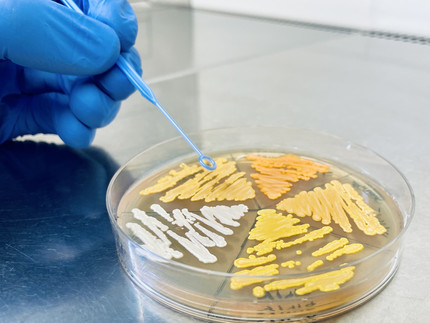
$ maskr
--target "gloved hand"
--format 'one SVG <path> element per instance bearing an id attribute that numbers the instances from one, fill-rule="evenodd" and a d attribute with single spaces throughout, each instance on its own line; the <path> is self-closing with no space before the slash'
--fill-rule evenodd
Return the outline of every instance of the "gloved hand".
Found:
<path id="1" fill-rule="evenodd" d="M 137 33 L 137 21 L 132 9 L 127 0 L 74 0 L 87 15 L 80 14 L 52 0 L 1 0 L 0 5 L 0 143 L 24 134 L 49 133 L 57 133 L 66 144 L 75 147 L 87 147 L 93 140 L 96 128 L 103 127 L 112 121 L 119 110 L 120 102 L 135 90 L 123 74 L 114 64 L 121 52 L 137 71 L 141 72 L 139 55 L 133 47 Z"/>

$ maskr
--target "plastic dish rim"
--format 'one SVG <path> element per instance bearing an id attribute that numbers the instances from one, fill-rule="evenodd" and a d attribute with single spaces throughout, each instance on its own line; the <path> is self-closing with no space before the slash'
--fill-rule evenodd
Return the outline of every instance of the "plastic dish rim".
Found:
<path id="1" fill-rule="evenodd" d="M 251 276 L 256 279 L 291 279 L 305 276 L 321 274 L 341 269 L 350 266 L 354 266 L 380 254 L 401 239 L 407 230 L 414 216 L 415 206 L 415 196 L 412 187 L 407 179 L 397 167 L 389 161 L 371 149 L 338 136 L 323 132 L 303 128 L 263 127 L 247 127 L 213 128 L 190 133 L 189 136 L 194 136 L 203 133 L 231 130 L 248 129 L 257 128 L 260 132 L 262 128 L 272 129 L 275 128 L 310 132 L 337 140 L 358 148 L 363 149 L 379 158 L 389 166 L 399 175 L 406 185 L 410 194 L 410 207 L 406 215 L 407 221 L 397 236 L 391 241 L 381 248 L 363 258 L 358 259 L 346 264 L 321 270 L 316 270 L 312 272 L 308 272 L 293 274 L 285 274 L 272 276 L 256 275 Z M 119 175 L 132 161 L 158 147 L 167 144 L 172 141 L 183 140 L 182 136 L 177 136 L 163 141 L 149 147 L 130 159 L 116 171 L 109 183 L 106 193 L 106 204 L 111 224 L 116 232 L 126 238 L 128 242 L 133 244 L 134 247 L 148 254 L 152 263 L 156 260 L 159 265 L 167 265 L 172 266 L 190 273 L 190 271 L 200 274 L 219 276 L 226 278 L 241 277 L 249 277 L 249 275 L 244 275 L 233 273 L 228 273 L 200 268 L 189 265 L 173 260 L 165 258 L 147 249 L 129 237 L 118 224 L 113 211 L 109 202 L 109 196 L 116 179 Z"/>

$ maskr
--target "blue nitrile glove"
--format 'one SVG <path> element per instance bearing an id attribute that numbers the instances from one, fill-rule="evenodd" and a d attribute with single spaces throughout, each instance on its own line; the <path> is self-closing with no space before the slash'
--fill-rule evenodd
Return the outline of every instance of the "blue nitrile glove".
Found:
<path id="1" fill-rule="evenodd" d="M 0 5 L 0 143 L 24 134 L 55 133 L 67 144 L 74 147 L 87 147 L 93 140 L 96 128 L 103 127 L 112 121 L 119 110 L 120 102 L 135 90 L 122 72 L 114 65 L 121 51 L 137 71 L 141 72 L 139 55 L 133 47 L 137 33 L 137 21 L 132 9 L 127 0 L 75 0 L 87 16 L 77 13 L 53 0 L 1 0 Z"/>

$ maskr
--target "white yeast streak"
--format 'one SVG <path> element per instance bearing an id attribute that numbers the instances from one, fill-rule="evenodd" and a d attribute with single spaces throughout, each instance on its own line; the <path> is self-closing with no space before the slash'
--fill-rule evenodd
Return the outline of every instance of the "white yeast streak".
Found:
<path id="1" fill-rule="evenodd" d="M 247 206 L 242 204 L 231 206 L 227 206 L 221 205 L 213 207 L 204 206 L 200 210 L 202 215 L 195 214 L 185 209 L 174 209 L 170 214 L 158 204 L 154 204 L 149 207 L 162 218 L 152 216 L 141 210 L 137 209 L 132 210 L 134 218 L 144 225 L 147 229 L 143 228 L 140 224 L 130 222 L 125 225 L 137 237 L 141 240 L 146 248 L 168 259 L 184 257 L 182 253 L 170 247 L 172 243 L 171 238 L 175 240 L 186 250 L 200 261 L 204 263 L 213 263 L 217 261 L 217 257 L 210 252 L 207 248 L 214 247 L 224 247 L 228 244 L 222 235 L 232 235 L 234 231 L 226 226 L 236 227 L 240 225 L 238 221 L 248 210 Z M 161 220 L 169 222 L 165 225 Z M 218 232 L 218 234 L 210 230 L 212 229 Z"/>
<path id="2" fill-rule="evenodd" d="M 133 234 L 143 242 L 144 247 L 158 255 L 168 259 L 177 258 L 182 258 L 183 254 L 179 251 L 173 249 L 169 247 L 169 245 L 165 241 L 158 238 L 149 232 L 137 223 L 127 223 L 126 227 L 131 230 Z M 169 242 L 171 241 L 166 238 Z"/>
<path id="3" fill-rule="evenodd" d="M 222 205 L 218 205 L 220 206 L 210 207 L 205 206 L 201 208 L 202 214 L 208 219 L 215 222 L 215 218 L 219 220 L 222 224 L 224 224 L 231 226 L 237 227 L 241 224 L 234 220 L 240 219 L 248 209 L 245 205 L 241 205 L 229 207 Z"/>
<path id="4" fill-rule="evenodd" d="M 143 211 L 139 209 L 136 208 L 132 210 L 134 218 L 135 218 L 140 221 L 150 229 L 162 240 L 167 244 L 169 245 L 171 244 L 170 240 L 168 240 L 166 236 L 162 231 L 167 231 L 168 227 L 162 223 L 157 219 L 151 216 L 149 216 Z"/>
<path id="5" fill-rule="evenodd" d="M 200 261 L 204 263 L 213 263 L 217 261 L 217 260 L 216 256 L 215 256 L 208 251 L 208 249 L 201 244 L 191 235 L 188 235 L 190 239 L 180 236 L 174 232 L 168 229 L 167 233 L 172 237 L 177 240 L 180 244 L 192 254 Z"/>
<path id="6" fill-rule="evenodd" d="M 223 247 L 227 245 L 225 238 L 211 231 L 200 225 L 200 223 L 196 223 L 195 226 L 198 229 L 208 236 L 210 238 L 211 238 L 217 247 Z"/>
<path id="7" fill-rule="evenodd" d="M 182 212 L 187 215 L 187 217 L 195 218 L 208 226 L 225 235 L 231 235 L 233 234 L 233 230 L 224 226 L 216 221 L 216 219 L 212 216 L 208 218 L 207 217 L 203 217 L 188 211 L 187 209 L 183 209 Z"/>
<path id="8" fill-rule="evenodd" d="M 152 204 L 150 207 L 152 210 L 161 216 L 169 222 L 172 222 L 173 220 L 173 219 L 169 214 L 169 213 L 164 210 L 159 204 Z"/>

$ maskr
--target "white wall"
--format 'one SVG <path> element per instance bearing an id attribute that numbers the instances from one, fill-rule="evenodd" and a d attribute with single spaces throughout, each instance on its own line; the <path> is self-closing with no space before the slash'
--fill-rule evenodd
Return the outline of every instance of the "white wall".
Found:
<path id="1" fill-rule="evenodd" d="M 268 17 L 331 25 L 377 31 L 397 33 L 411 35 L 430 37 L 430 0 L 306 0 L 189 0 L 192 7 L 197 8 Z"/>

